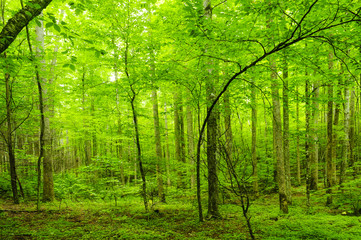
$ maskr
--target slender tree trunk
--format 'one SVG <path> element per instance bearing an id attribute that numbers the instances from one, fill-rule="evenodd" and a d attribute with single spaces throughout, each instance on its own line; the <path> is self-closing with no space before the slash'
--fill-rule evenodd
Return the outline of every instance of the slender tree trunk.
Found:
<path id="1" fill-rule="evenodd" d="M 342 186 L 342 185 L 345 181 L 346 177 L 346 171 L 348 166 L 350 141 L 349 137 L 350 129 L 350 89 L 347 83 L 346 84 L 345 93 L 344 114 L 344 130 L 343 149 L 343 153 L 341 167 L 339 184 Z"/>
<path id="2" fill-rule="evenodd" d="M 254 193 L 258 198 L 259 194 L 258 173 L 258 169 L 257 148 L 257 109 L 256 94 L 256 90 L 255 86 L 252 86 L 251 91 L 251 95 L 252 115 L 252 160 L 253 172 L 252 176 L 253 180 L 253 189 Z"/>
<path id="3" fill-rule="evenodd" d="M 148 212 L 147 188 L 146 178 L 143 166 L 141 148 L 139 136 L 139 130 L 137 117 L 137 113 L 135 107 L 136 92 L 133 88 L 133 83 L 130 84 L 130 90 L 131 88 L 132 95 L 130 95 L 130 100 L 132 111 L 133 119 L 135 134 L 135 141 L 137 152 L 136 156 L 136 160 L 139 165 L 139 170 L 141 175 L 142 181 L 142 194 L 144 205 L 146 212 Z M 125 42 L 126 48 L 125 46 L 124 59 L 124 68 L 127 79 L 130 80 L 129 70 L 128 65 L 128 56 L 129 46 L 128 37 Z M 136 179 L 136 174 L 137 170 L 136 167 L 136 163 L 135 166 L 135 181 Z M 129 3 L 128 5 L 128 15 L 129 13 Z"/>
<path id="4" fill-rule="evenodd" d="M 40 107 L 44 109 L 42 109 L 42 113 L 44 117 L 43 122 L 43 128 L 44 133 L 43 138 L 43 202 L 53 201 L 54 199 L 53 169 L 51 146 L 52 146 L 52 137 L 50 127 L 50 120 L 48 115 L 50 111 L 49 106 L 50 101 L 49 94 L 49 87 L 46 78 L 38 72 L 40 84 L 39 94 L 41 90 L 42 103 Z M 36 25 L 37 45 L 36 51 L 37 53 L 37 58 L 39 59 L 41 72 L 44 72 L 45 68 L 44 52 L 44 33 L 43 24 L 40 19 L 41 26 Z"/>
<path id="5" fill-rule="evenodd" d="M 94 156 L 94 157 L 98 155 L 98 148 L 97 143 L 98 145 L 97 138 L 97 134 L 96 123 L 93 123 L 92 130 L 92 156 Z M 95 111 L 95 107 L 94 98 L 92 98 L 91 105 L 91 115 L 94 120 L 96 114 Z"/>
<path id="6" fill-rule="evenodd" d="M 333 146 L 333 113 L 333 84 L 331 83 L 328 88 L 328 94 L 327 115 L 327 139 L 326 160 L 326 168 L 327 172 L 326 175 L 326 186 L 327 190 L 326 192 L 328 195 L 326 204 L 328 205 L 332 204 L 333 199 L 332 198 L 332 192 L 333 182 L 334 184 L 333 178 L 334 174 L 333 173 L 334 169 L 333 158 L 332 150 Z M 332 70 L 333 68 L 333 56 L 330 52 L 329 57 L 329 69 Z"/>
<path id="7" fill-rule="evenodd" d="M 5 77 L 6 97 L 6 120 L 7 124 L 6 141 L 10 166 L 11 188 L 12 188 L 13 200 L 14 204 L 19 204 L 19 198 L 17 186 L 17 185 L 16 162 L 14 149 L 13 148 L 13 140 L 12 131 L 13 133 L 12 124 L 12 112 L 11 103 L 12 95 L 10 83 L 10 75 L 9 73 L 5 73 Z M 5 56 L 6 58 L 6 53 Z"/>
<path id="8" fill-rule="evenodd" d="M 186 109 L 187 115 L 186 113 L 187 127 L 187 131 L 188 149 L 188 153 L 190 161 L 191 169 L 190 173 L 191 181 L 191 189 L 194 189 L 195 185 L 195 179 L 194 166 L 195 162 L 194 145 L 194 141 L 193 122 L 193 115 L 192 108 L 190 104 L 188 104 Z"/>
<path id="9" fill-rule="evenodd" d="M 85 164 L 86 166 L 90 165 L 91 159 L 91 144 L 89 135 L 87 122 L 84 120 L 83 124 L 84 132 L 84 146 Z M 86 115 L 85 101 L 86 95 L 85 82 L 85 78 L 86 72 L 84 66 L 83 68 L 83 72 L 81 82 L 82 80 L 82 110 L 84 115 Z"/>
<path id="10" fill-rule="evenodd" d="M 170 170 L 170 158 L 169 141 L 168 130 L 167 113 L 167 107 L 165 102 L 164 109 L 165 110 L 164 113 L 165 129 L 166 147 L 166 162 L 167 180 L 167 185 L 169 186 L 171 185 Z"/>
<path id="11" fill-rule="evenodd" d="M 311 126 L 310 133 L 311 131 L 310 148 L 310 186 L 310 190 L 317 190 L 318 188 L 318 159 L 319 149 L 317 131 L 318 126 L 319 110 L 319 86 L 318 82 L 317 82 L 313 84 L 313 102 Z"/>
<path id="12" fill-rule="evenodd" d="M 297 132 L 296 141 L 296 160 L 297 178 L 297 183 L 299 187 L 301 184 L 301 170 L 300 151 L 300 140 L 299 117 L 299 96 L 298 87 L 296 87 L 296 134 Z"/>
<path id="13" fill-rule="evenodd" d="M 184 163 L 184 158 L 182 148 L 182 120 L 181 120 L 183 116 L 182 115 L 181 107 L 182 101 L 180 90 L 176 90 L 174 94 L 174 122 L 175 142 L 175 157 L 178 164 L 180 164 Z M 180 188 L 184 187 L 183 184 L 184 179 L 183 178 L 183 171 L 181 166 L 177 171 L 178 175 L 177 187 Z"/>
<path id="14" fill-rule="evenodd" d="M 288 65 L 287 61 L 286 56 L 285 56 L 283 68 L 283 147 L 284 161 L 286 188 L 286 193 L 288 205 L 292 203 L 291 184 L 291 178 L 290 161 L 289 140 L 289 108 L 288 91 L 289 93 L 288 84 L 289 80 L 288 79 Z"/>
<path id="15" fill-rule="evenodd" d="M 158 195 L 161 201 L 161 202 L 165 202 L 165 196 L 163 187 L 162 168 L 161 170 L 162 162 L 162 150 L 160 132 L 159 115 L 158 110 L 158 106 L 157 93 L 154 89 L 152 93 L 153 109 L 154 128 L 155 134 L 155 142 L 157 161 L 156 170 L 157 174 L 158 190 Z"/>
<path id="16" fill-rule="evenodd" d="M 121 111 L 119 96 L 119 88 L 118 69 L 118 48 L 116 44 L 115 43 L 115 37 L 113 37 L 112 42 L 113 40 L 114 54 L 114 75 L 116 86 L 116 98 L 117 118 L 117 131 L 118 139 L 116 140 L 117 158 L 119 159 L 120 163 L 120 167 L 121 181 L 122 185 L 125 185 L 124 166 L 122 141 L 121 137 L 122 133 Z M 94 131 L 94 135 L 96 136 L 96 131 Z M 126 49 L 127 53 L 128 49 Z M 94 151 L 94 147 L 93 145 L 93 149 Z"/>
<path id="17" fill-rule="evenodd" d="M 220 218 L 221 216 L 219 212 L 218 205 L 218 187 L 217 164 L 218 166 L 216 150 L 217 152 L 217 141 L 218 125 L 217 121 L 218 115 L 215 109 L 210 115 L 207 124 L 207 152 L 208 174 L 208 218 Z M 209 111 L 211 105 L 215 99 L 216 94 L 215 89 L 215 77 L 216 77 L 213 73 L 213 64 L 210 60 L 207 64 L 207 71 L 208 73 L 206 81 L 207 101 L 208 105 L 206 110 Z M 206 19 L 212 19 L 212 13 L 211 0 L 203 0 L 203 6 Z"/>
<path id="18" fill-rule="evenodd" d="M 231 173 L 233 158 L 233 137 L 231 121 L 231 107 L 229 97 L 229 93 L 226 92 L 224 95 L 224 114 L 225 134 L 225 151 L 226 155 L 227 173 L 230 180 L 232 177 Z"/>
<path id="19" fill-rule="evenodd" d="M 268 112 L 267 109 L 265 100 L 263 97 L 263 101 L 264 117 L 264 121 L 265 125 L 264 130 L 264 145 L 266 157 L 266 162 L 267 168 L 266 173 L 267 171 L 267 182 L 268 182 L 270 178 L 271 180 L 272 174 L 270 166 L 271 164 L 268 159 L 270 159 L 271 156 L 270 156 L 268 148 L 268 129 L 267 112 Z"/>
<path id="20" fill-rule="evenodd" d="M 272 72 L 271 74 L 272 84 L 272 92 L 273 114 L 273 135 L 275 152 L 275 156 L 277 164 L 277 177 L 279 196 L 280 210 L 284 213 L 288 213 L 288 204 L 286 188 L 286 178 L 284 158 L 283 148 L 282 129 L 281 112 L 280 107 L 279 86 L 277 76 L 277 71 L 275 61 L 271 59 L 270 63 Z"/>
<path id="21" fill-rule="evenodd" d="M 350 151 L 349 156 L 350 166 L 354 167 L 355 161 L 354 149 L 355 147 L 355 107 L 355 91 L 353 87 L 352 88 L 350 95 L 350 121 L 349 140 L 349 149 Z"/>
<path id="22" fill-rule="evenodd" d="M 133 89 L 132 88 L 133 95 L 131 99 L 131 104 L 133 116 L 133 121 L 134 125 L 136 142 L 137 150 L 137 161 L 139 165 L 139 170 L 141 175 L 142 181 L 142 192 L 143 200 L 146 212 L 148 212 L 148 207 L 147 192 L 146 179 L 142 161 L 141 147 L 140 143 L 138 126 L 137 115 L 135 108 L 135 102 L 136 95 Z"/>
<path id="23" fill-rule="evenodd" d="M 341 143 L 341 139 L 339 139 L 338 133 L 337 128 L 338 130 L 340 112 L 341 110 L 341 104 L 338 102 L 336 102 L 335 104 L 334 117 L 333 121 L 334 119 L 333 126 L 334 124 L 333 137 L 332 151 L 333 165 L 333 185 L 337 184 L 337 164 L 336 166 L 337 158 L 337 152 L 339 144 L 340 141 Z M 336 97 L 341 100 L 342 99 L 342 95 L 341 86 L 340 82 L 337 84 Z"/>

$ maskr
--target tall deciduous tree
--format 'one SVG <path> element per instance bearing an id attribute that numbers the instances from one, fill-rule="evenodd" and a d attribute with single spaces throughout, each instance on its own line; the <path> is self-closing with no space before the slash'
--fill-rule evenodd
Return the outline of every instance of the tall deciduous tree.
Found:
<path id="1" fill-rule="evenodd" d="M 153 111 L 154 129 L 155 135 L 156 155 L 157 159 L 156 170 L 157 174 L 158 190 L 158 195 L 161 201 L 165 203 L 165 196 L 163 186 L 162 165 L 162 150 L 160 134 L 160 126 L 159 121 L 158 104 L 157 91 L 153 89 L 152 93 Z"/>
<path id="2" fill-rule="evenodd" d="M 291 179 L 290 160 L 289 137 L 290 128 L 289 123 L 289 88 L 288 69 L 287 54 L 285 50 L 285 53 L 283 65 L 283 148 L 284 164 L 285 172 L 286 188 L 286 192 L 287 200 L 289 204 L 292 202 L 291 187 Z"/>
<path id="3" fill-rule="evenodd" d="M 256 92 L 256 88 L 253 84 L 251 88 L 251 92 L 252 116 L 252 155 L 253 175 L 252 173 L 253 181 L 253 190 L 256 196 L 260 195 L 259 194 L 258 172 L 258 168 L 257 149 L 257 113 Z"/>
<path id="4" fill-rule="evenodd" d="M 327 114 L 327 139 L 326 160 L 326 183 L 327 193 L 328 195 L 326 204 L 328 205 L 332 203 L 333 200 L 332 195 L 332 188 L 334 184 L 333 177 L 334 179 L 334 169 L 333 156 L 332 152 L 334 139 L 332 138 L 334 137 L 333 130 L 333 100 L 334 94 L 333 85 L 331 82 L 328 88 L 328 93 Z M 333 55 L 331 52 L 329 55 L 329 61 L 328 65 L 330 70 L 334 69 L 333 68 Z"/>
<path id="5" fill-rule="evenodd" d="M 217 149 L 217 134 L 218 136 L 217 112 L 213 111 L 210 115 L 207 124 L 207 153 L 208 175 L 208 218 L 220 218 L 221 216 L 219 212 L 218 205 L 218 190 L 217 159 L 216 153 Z M 215 87 L 215 79 L 216 75 L 212 72 L 214 71 L 211 61 L 206 64 L 207 77 L 206 81 L 207 101 L 207 111 L 210 111 L 210 107 L 214 101 L 216 96 Z M 209 22 L 212 18 L 212 13 L 211 0 L 204 0 L 203 5 L 205 17 Z"/>
<path id="6" fill-rule="evenodd" d="M 280 208 L 283 213 L 288 213 L 288 205 L 286 179 L 285 167 L 284 160 L 282 132 L 281 109 L 280 104 L 279 87 L 275 59 L 270 60 L 272 85 L 272 109 L 273 127 L 274 151 L 276 162 L 277 178 L 279 197 Z"/>
<path id="7" fill-rule="evenodd" d="M 312 110 L 312 114 L 310 122 L 311 127 L 310 128 L 310 149 L 309 153 L 310 169 L 310 178 L 309 182 L 310 186 L 310 190 L 317 190 L 318 188 L 318 162 L 319 148 L 317 131 L 318 129 L 319 107 L 319 84 L 316 80 L 313 84 L 313 89 L 312 91 L 313 95 L 312 99 L 313 105 Z"/>
<path id="8" fill-rule="evenodd" d="M 36 26 L 36 32 L 37 38 L 36 49 L 37 57 L 39 64 L 37 68 L 37 76 L 39 91 L 39 97 L 41 117 L 41 132 L 43 132 L 43 141 L 42 146 L 43 150 L 43 201 L 47 202 L 49 201 L 53 201 L 55 196 L 54 193 L 53 172 L 52 151 L 51 153 L 52 143 L 52 139 L 50 127 L 49 110 L 49 104 L 50 102 L 48 88 L 49 88 L 49 84 L 45 75 L 44 44 L 44 32 L 43 25 L 42 21 L 39 22 L 42 24 Z"/>

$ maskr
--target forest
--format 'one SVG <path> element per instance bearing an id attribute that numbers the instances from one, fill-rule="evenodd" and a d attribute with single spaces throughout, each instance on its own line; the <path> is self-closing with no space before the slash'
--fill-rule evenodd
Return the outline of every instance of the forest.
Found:
<path id="1" fill-rule="evenodd" d="M 361 2 L 356 0 L 81 0 L 0 0 L 0 235 L 0 239 L 361 239 Z"/>

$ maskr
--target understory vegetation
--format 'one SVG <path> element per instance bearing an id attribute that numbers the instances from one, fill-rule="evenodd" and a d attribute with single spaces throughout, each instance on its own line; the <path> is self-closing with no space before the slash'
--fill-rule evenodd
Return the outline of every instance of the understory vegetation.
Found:
<path id="1" fill-rule="evenodd" d="M 171 187 L 166 189 L 167 199 L 166 203 L 161 203 L 152 191 L 148 192 L 150 211 L 146 214 L 141 198 L 141 189 L 132 181 L 126 186 L 120 186 L 115 179 L 93 181 L 88 169 L 83 169 L 74 173 L 58 174 L 54 176 L 56 201 L 42 204 L 41 209 L 37 212 L 35 201 L 36 195 L 31 184 L 24 185 L 24 192 L 25 198 L 19 206 L 11 203 L 11 190 L 8 179 L 4 175 L 1 179 L 0 186 L 2 198 L 0 202 L 0 239 L 249 239 L 249 233 L 239 199 L 231 193 L 225 191 L 220 196 L 220 210 L 223 219 L 201 222 L 197 221 L 197 205 L 195 196 L 190 189 L 186 190 Z M 256 239 L 360 239 L 361 233 L 361 203 L 361 194 L 358 188 L 345 186 L 342 190 L 334 189 L 334 203 L 330 206 L 325 206 L 327 195 L 325 190 L 313 191 L 311 195 L 312 206 L 308 206 L 304 187 L 294 188 L 293 199 L 289 214 L 283 214 L 278 210 L 278 194 L 269 192 L 258 198 L 251 197 L 251 203 L 248 214 L 251 218 L 251 224 Z M 349 181 L 349 186 L 359 186 L 360 182 Z M 202 189 L 202 194 L 206 195 L 206 189 Z M 32 179 L 27 179 L 28 184 Z"/>

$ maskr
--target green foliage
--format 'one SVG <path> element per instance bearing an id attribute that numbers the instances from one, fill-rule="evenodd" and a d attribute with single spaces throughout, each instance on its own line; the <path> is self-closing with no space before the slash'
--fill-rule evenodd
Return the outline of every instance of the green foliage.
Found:
<path id="1" fill-rule="evenodd" d="M 335 204 L 342 210 L 342 214 L 347 215 L 360 216 L 361 214 L 361 194 L 360 190 L 361 184 L 361 179 L 360 178 L 349 181 L 341 186 L 339 192 L 335 195 L 337 196 L 337 200 Z"/>
<path id="2" fill-rule="evenodd" d="M 10 175 L 8 174 L 4 174 L 3 172 L 0 177 L 0 194 L 4 199 L 9 198 L 12 196 L 10 180 Z"/>
<path id="3" fill-rule="evenodd" d="M 91 200 L 95 200 L 100 197 L 99 196 L 95 191 L 95 190 L 92 186 L 88 185 L 86 181 L 83 179 L 79 178 L 73 173 L 64 173 L 66 174 L 59 175 L 54 178 L 54 180 L 55 190 L 54 188 L 56 198 L 60 200 L 67 199 L 73 200 L 74 201 L 78 201 L 86 199 Z"/>

